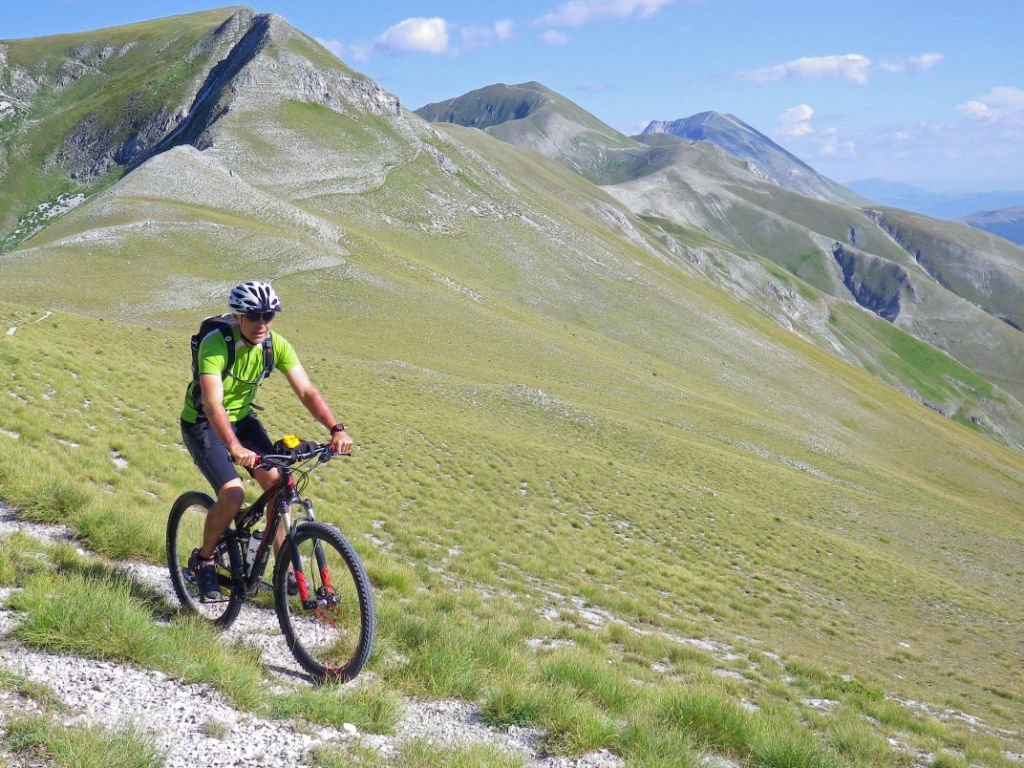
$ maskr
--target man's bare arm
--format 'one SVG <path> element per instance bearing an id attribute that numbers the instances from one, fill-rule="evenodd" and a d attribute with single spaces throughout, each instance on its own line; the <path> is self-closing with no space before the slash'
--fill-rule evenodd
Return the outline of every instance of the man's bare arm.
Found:
<path id="1" fill-rule="evenodd" d="M 298 365 L 288 370 L 285 375 L 296 395 L 312 416 L 324 426 L 329 429 L 338 423 L 332 411 L 317 388 L 313 384 L 302 366 Z M 332 434 L 332 443 L 335 451 L 347 453 L 352 449 L 352 440 L 345 431 Z"/>
<path id="2" fill-rule="evenodd" d="M 203 402 L 203 410 L 215 434 L 221 439 L 234 462 L 250 469 L 255 466 L 256 454 L 242 446 L 230 425 L 230 421 L 223 405 L 223 382 L 221 377 L 213 374 L 203 374 L 199 376 Z"/>

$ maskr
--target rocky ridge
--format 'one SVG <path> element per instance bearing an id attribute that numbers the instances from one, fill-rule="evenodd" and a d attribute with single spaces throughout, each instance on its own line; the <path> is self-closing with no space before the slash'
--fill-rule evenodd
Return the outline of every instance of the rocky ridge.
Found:
<path id="1" fill-rule="evenodd" d="M 651 121 L 641 135 L 668 134 L 692 141 L 708 141 L 733 156 L 746 160 L 752 172 L 782 187 L 830 202 L 849 205 L 861 205 L 868 202 L 861 196 L 819 173 L 760 132 L 733 115 L 710 111 L 671 121 Z"/>

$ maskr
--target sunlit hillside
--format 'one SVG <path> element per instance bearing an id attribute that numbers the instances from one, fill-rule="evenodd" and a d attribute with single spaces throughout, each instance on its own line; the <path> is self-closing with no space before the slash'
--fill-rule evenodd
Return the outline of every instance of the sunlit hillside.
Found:
<path id="1" fill-rule="evenodd" d="M 1013 765 L 1010 754 L 1023 752 L 1024 570 L 1024 454 L 1008 446 L 1021 432 L 1019 404 L 1004 388 L 892 324 L 785 270 L 765 255 L 656 216 L 640 216 L 582 176 L 546 158 L 461 126 L 435 129 L 279 17 L 230 10 L 75 36 L 74 45 L 175 34 L 194 24 L 197 50 L 225 50 L 227 64 L 187 80 L 179 120 L 142 163 L 115 170 L 88 199 L 0 257 L 1 334 L 0 499 L 37 520 L 68 522 L 86 546 L 106 556 L 162 562 L 166 513 L 176 494 L 203 483 L 180 443 L 177 414 L 189 373 L 188 337 L 240 278 L 271 278 L 285 305 L 274 329 L 288 338 L 358 443 L 352 460 L 330 465 L 312 486 L 318 516 L 335 523 L 354 541 L 374 580 L 381 623 L 368 694 L 395 707 L 399 696 L 477 701 L 489 726 L 539 726 L 550 753 L 575 756 L 606 748 L 630 765 L 696 765 L 709 753 L 750 765 Z M 267 666 L 250 659 L 252 679 L 230 681 L 180 664 L 179 651 L 145 657 L 128 650 L 121 659 L 216 686 L 253 711 Z M 320 434 L 277 374 L 259 395 L 272 433 Z M 58 587 L 6 544 L 0 572 L 4 585 Z M 21 641 L 64 653 L 102 653 L 57 633 L 22 634 Z M 71 42 L 55 38 L 25 42 L 56 58 Z M 103 68 L 76 81 L 78 89 L 114 82 Z M 30 58 L 8 41 L 10 63 Z M 368 717 L 361 729 L 394 727 Z M 165 614 L 145 619 L 162 633 Z M 42 610 L 23 596 L 23 612 Z"/>

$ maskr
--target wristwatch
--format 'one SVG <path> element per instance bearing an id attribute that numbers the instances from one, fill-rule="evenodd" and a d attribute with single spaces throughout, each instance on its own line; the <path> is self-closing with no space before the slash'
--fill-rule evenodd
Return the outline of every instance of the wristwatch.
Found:
<path id="1" fill-rule="evenodd" d="M 346 430 L 344 425 L 340 423 L 335 423 L 330 429 L 330 433 L 333 434 L 347 431 Z"/>

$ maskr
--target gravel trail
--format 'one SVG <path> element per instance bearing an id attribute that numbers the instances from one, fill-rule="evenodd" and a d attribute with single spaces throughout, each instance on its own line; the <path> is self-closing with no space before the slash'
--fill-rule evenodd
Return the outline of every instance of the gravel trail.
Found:
<path id="1" fill-rule="evenodd" d="M 18 622 L 17 614 L 4 608 L 13 589 L 0 587 L 0 668 L 47 685 L 67 708 L 62 720 L 67 724 L 101 725 L 109 729 L 130 726 L 150 735 L 166 759 L 167 768 L 201 765 L 212 768 L 289 767 L 302 764 L 314 747 L 355 741 L 378 751 L 387 759 L 396 756 L 403 742 L 424 739 L 444 748 L 482 743 L 522 756 L 530 768 L 620 768 L 622 759 L 604 750 L 578 758 L 544 755 L 540 746 L 543 733 L 539 729 L 511 727 L 506 733 L 484 725 L 478 705 L 461 701 L 420 701 L 407 699 L 394 735 L 359 733 L 351 724 L 340 730 L 320 725 L 306 725 L 296 721 L 270 720 L 234 708 L 218 691 L 206 684 L 186 684 L 158 671 L 134 668 L 120 663 L 29 650 L 9 635 Z M 268 694 L 310 683 L 287 649 L 273 610 L 247 604 L 224 638 L 244 642 L 258 648 L 268 671 Z M 14 510 L 0 503 L 0 542 L 14 531 L 22 531 L 50 544 L 73 541 L 73 532 L 65 526 L 31 524 L 18 518 Z M 140 561 L 117 564 L 134 579 L 176 602 L 165 568 Z M 25 695 L 0 690 L 0 727 L 11 718 L 41 709 Z M 36 766 L 39 760 L 0 752 L 11 766 Z"/>

